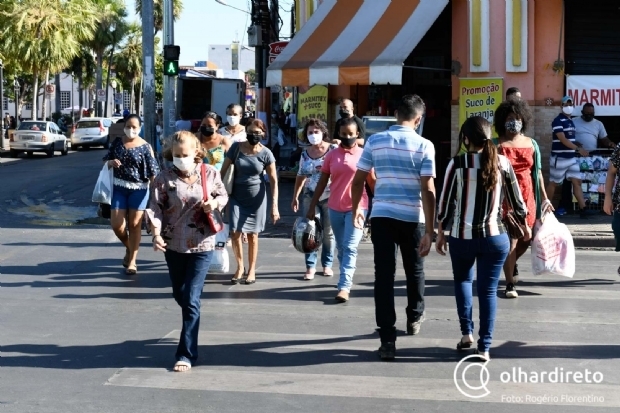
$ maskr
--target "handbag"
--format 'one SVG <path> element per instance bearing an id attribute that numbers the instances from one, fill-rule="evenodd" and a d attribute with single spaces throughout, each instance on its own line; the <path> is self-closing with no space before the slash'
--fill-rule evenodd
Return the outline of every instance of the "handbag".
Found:
<path id="1" fill-rule="evenodd" d="M 520 239 L 525 236 L 525 232 L 522 227 L 516 219 L 514 211 L 510 210 L 502 220 L 503 223 L 506 228 L 508 234 L 511 239 Z M 507 193 L 506 187 L 506 183 L 504 175 L 500 167 L 500 174 L 502 178 L 504 193 Z"/>
<path id="2" fill-rule="evenodd" d="M 225 189 L 228 194 L 231 195 L 233 190 L 234 179 L 235 173 L 235 167 L 236 161 L 239 155 L 240 149 L 240 144 L 238 143 L 236 156 L 234 161 L 230 164 L 228 169 L 222 178 L 222 181 Z"/>
<path id="3" fill-rule="evenodd" d="M 219 209 L 216 208 L 206 214 L 207 221 L 212 232 L 218 233 L 224 229 L 224 223 L 222 215 Z M 201 165 L 201 177 L 203 193 L 203 199 L 205 202 L 209 200 L 209 193 L 207 187 L 206 166 L 203 162 Z"/>

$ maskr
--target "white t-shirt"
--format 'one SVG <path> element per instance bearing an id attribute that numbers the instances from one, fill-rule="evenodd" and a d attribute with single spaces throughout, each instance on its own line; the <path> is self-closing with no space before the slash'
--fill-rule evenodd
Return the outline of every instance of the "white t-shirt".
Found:
<path id="1" fill-rule="evenodd" d="M 225 127 L 221 127 L 218 131 L 219 134 L 226 137 L 230 139 L 232 143 L 236 142 L 240 142 L 247 141 L 247 135 L 245 129 L 242 129 L 241 131 L 234 135 L 229 132 Z"/>
<path id="2" fill-rule="evenodd" d="M 584 149 L 589 151 L 597 149 L 598 143 L 598 139 L 602 139 L 607 137 L 607 133 L 603 124 L 603 123 L 596 119 L 589 122 L 586 122 L 582 117 L 572 118 L 575 128 L 575 137 L 576 141 L 582 144 Z"/>
<path id="3" fill-rule="evenodd" d="M 297 128 L 297 119 L 295 113 L 291 113 L 290 115 L 289 113 L 289 127 L 292 128 Z"/>
<path id="4" fill-rule="evenodd" d="M 180 131 L 191 131 L 191 121 L 189 120 L 177 120 L 175 124 L 175 128 L 177 132 Z"/>

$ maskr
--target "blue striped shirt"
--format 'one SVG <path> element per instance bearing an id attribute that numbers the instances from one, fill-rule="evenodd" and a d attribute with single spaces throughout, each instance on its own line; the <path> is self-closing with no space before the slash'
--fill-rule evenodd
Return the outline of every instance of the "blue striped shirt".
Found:
<path id="1" fill-rule="evenodd" d="M 435 148 L 431 142 L 417 134 L 412 128 L 399 125 L 394 125 L 387 131 L 372 135 L 365 144 L 363 153 L 357 165 L 358 169 L 369 173 L 373 167 L 377 178 L 374 194 L 371 218 L 381 217 L 394 219 L 402 221 L 424 223 L 425 219 L 422 206 L 421 191 L 421 177 L 435 177 Z"/>
<path id="2" fill-rule="evenodd" d="M 572 120 L 564 114 L 560 114 L 552 121 L 552 130 L 553 128 L 551 155 L 561 158 L 574 158 L 576 154 L 575 150 L 569 148 L 562 143 L 557 136 L 557 132 L 563 132 L 566 138 L 567 139 L 574 144 L 576 140 L 575 126 Z"/>

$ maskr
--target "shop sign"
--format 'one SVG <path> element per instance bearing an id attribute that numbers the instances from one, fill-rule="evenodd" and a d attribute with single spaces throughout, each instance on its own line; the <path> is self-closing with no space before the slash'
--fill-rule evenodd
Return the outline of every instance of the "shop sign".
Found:
<path id="1" fill-rule="evenodd" d="M 492 123 L 494 118 L 494 114 L 496 109 L 503 100 L 503 78 L 460 78 L 459 101 L 459 128 L 468 117 L 479 116 L 483 117 Z"/>
<path id="2" fill-rule="evenodd" d="M 620 75 L 605 75 L 597 76 L 593 75 L 583 76 L 576 75 L 567 77 L 567 95 L 572 97 L 575 108 L 575 113 L 579 114 L 582 108 L 585 103 L 592 103 L 595 107 L 595 114 L 598 116 L 620 116 Z"/>
<path id="3" fill-rule="evenodd" d="M 273 62 L 280 54 L 288 44 L 290 42 L 286 41 L 278 41 L 280 42 L 276 42 L 269 44 L 269 64 L 273 63 Z"/>
<path id="4" fill-rule="evenodd" d="M 316 85 L 304 93 L 300 93 L 298 97 L 298 123 L 301 128 L 310 118 L 316 118 L 321 120 L 326 123 L 327 122 L 328 104 L 328 89 L 326 86 Z"/>

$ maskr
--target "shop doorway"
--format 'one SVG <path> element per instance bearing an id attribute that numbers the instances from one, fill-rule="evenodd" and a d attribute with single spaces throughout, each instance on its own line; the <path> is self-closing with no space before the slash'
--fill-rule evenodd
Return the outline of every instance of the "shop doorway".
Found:
<path id="1" fill-rule="evenodd" d="M 414 93 L 419 95 L 426 103 L 426 116 L 424 122 L 423 136 L 433 142 L 436 150 L 437 180 L 436 184 L 438 191 L 442 184 L 446 167 L 453 154 L 450 153 L 451 147 L 451 103 L 452 45 L 452 7 L 449 3 L 435 22 L 417 46 L 405 60 L 400 95 Z"/>
<path id="2" fill-rule="evenodd" d="M 582 0 L 565 0 L 565 72 L 569 75 L 620 75 L 620 23 L 620 6 L 617 1 L 601 0 L 590 0 L 585 8 Z M 609 137 L 615 143 L 620 143 L 620 116 L 596 117 L 604 124 Z"/>

